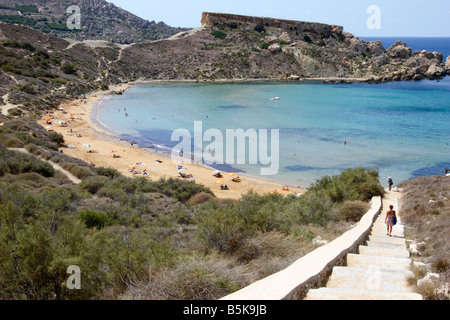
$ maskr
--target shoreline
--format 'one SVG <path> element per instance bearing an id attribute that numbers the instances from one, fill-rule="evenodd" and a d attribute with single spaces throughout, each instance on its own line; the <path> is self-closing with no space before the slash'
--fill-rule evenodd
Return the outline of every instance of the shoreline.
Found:
<path id="1" fill-rule="evenodd" d="M 48 116 L 44 116 L 37 122 L 48 130 L 52 130 L 63 135 L 66 146 L 72 146 L 60 148 L 64 153 L 99 167 L 109 167 L 117 170 L 126 177 L 141 176 L 144 169 L 148 172 L 147 178 L 153 181 L 178 177 L 177 165 L 183 165 L 186 169 L 185 174 L 192 174 L 194 178 L 186 178 L 211 189 L 217 198 L 228 199 L 239 199 L 245 194 L 252 191 L 258 194 L 264 194 L 276 192 L 285 195 L 306 193 L 304 189 L 289 186 L 290 191 L 282 191 L 283 184 L 239 174 L 241 182 L 231 182 L 231 172 L 221 171 L 223 177 L 219 179 L 212 175 L 213 169 L 197 163 L 192 164 L 174 163 L 169 154 L 150 148 L 144 148 L 125 140 L 102 128 L 100 124 L 93 120 L 93 112 L 100 101 L 106 97 L 112 95 L 116 92 L 124 92 L 134 84 L 149 83 L 151 81 L 136 81 L 132 83 L 125 83 L 112 86 L 106 91 L 92 92 L 86 95 L 84 100 L 79 98 L 71 103 L 64 103 L 60 105 L 58 110 L 54 112 L 51 118 L 52 124 L 48 125 L 44 119 Z M 140 174 L 129 173 L 130 165 L 137 164 L 136 170 Z M 230 190 L 221 190 L 219 180 L 228 186 Z M 68 126 L 59 126 L 60 121 L 66 122 Z"/>
<path id="2" fill-rule="evenodd" d="M 208 78 L 200 79 L 153 79 L 149 80 L 139 79 L 130 83 L 135 84 L 158 83 L 224 83 L 262 83 L 266 82 L 277 83 L 298 83 L 319 82 L 325 84 L 336 82 L 340 82 L 344 83 L 347 82 L 351 84 L 352 82 L 357 83 L 366 83 L 372 79 L 370 78 L 358 78 L 336 77 L 315 77 L 309 78 L 301 77 L 297 79 L 283 78 L 262 78 L 258 79 L 254 78 L 245 78 L 223 79 L 206 79 Z"/>

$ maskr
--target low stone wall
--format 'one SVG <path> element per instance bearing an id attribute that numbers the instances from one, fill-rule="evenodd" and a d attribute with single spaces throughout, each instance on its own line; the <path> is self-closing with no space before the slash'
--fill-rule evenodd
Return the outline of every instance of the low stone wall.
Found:
<path id="1" fill-rule="evenodd" d="M 371 202 L 371 208 L 354 228 L 348 231 L 337 239 L 315 250 L 297 261 L 287 268 L 277 273 L 256 282 L 232 294 L 222 298 L 221 300 L 302 300 L 310 289 L 325 286 L 334 266 L 344 266 L 346 263 L 346 256 L 350 253 L 357 253 L 359 246 L 364 244 L 370 233 L 374 222 L 382 210 L 382 204 L 381 197 L 374 197 Z"/>

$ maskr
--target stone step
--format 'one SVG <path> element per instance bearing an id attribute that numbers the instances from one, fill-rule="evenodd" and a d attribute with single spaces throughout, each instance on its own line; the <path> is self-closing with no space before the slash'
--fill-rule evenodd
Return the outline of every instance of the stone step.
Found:
<path id="1" fill-rule="evenodd" d="M 309 291 L 305 299 L 306 300 L 423 300 L 422 296 L 416 293 L 408 292 L 390 292 L 370 290 L 341 289 L 339 288 L 320 288 L 318 289 L 313 289 Z"/>
<path id="2" fill-rule="evenodd" d="M 369 236 L 373 236 L 384 237 L 384 238 L 388 237 L 387 234 L 387 230 L 383 230 L 375 231 L 377 230 L 372 230 Z M 401 238 L 405 237 L 403 235 L 403 234 L 398 233 L 393 231 L 392 233 L 392 237 Z"/>
<path id="3" fill-rule="evenodd" d="M 373 247 L 377 247 L 395 249 L 402 249 L 407 250 L 407 248 L 406 244 L 385 243 L 381 242 L 373 241 L 367 241 L 367 246 Z"/>
<path id="4" fill-rule="evenodd" d="M 397 258 L 409 258 L 409 253 L 405 250 L 401 248 L 399 249 L 395 249 L 380 247 L 359 246 L 359 255 L 379 256 Z"/>
<path id="5" fill-rule="evenodd" d="M 356 289 L 359 290 L 371 290 L 393 292 L 412 292 L 412 288 L 408 284 L 408 278 L 413 277 L 413 273 L 411 271 L 403 270 L 395 270 L 376 268 L 372 268 L 338 267 L 334 267 L 331 275 L 326 286 L 328 288 Z"/>
<path id="6" fill-rule="evenodd" d="M 376 229 L 386 229 L 387 227 L 387 226 L 384 222 L 376 222 L 373 224 L 373 228 Z M 394 227 L 393 225 L 393 230 L 399 230 L 403 231 L 404 230 L 404 226 L 397 223 Z"/>
<path id="7" fill-rule="evenodd" d="M 370 235 L 368 241 L 370 241 L 382 243 L 401 244 L 407 245 L 406 244 L 406 242 L 404 238 L 393 235 L 395 236 L 390 237 L 386 235 L 382 236 L 380 236 Z"/>
<path id="8" fill-rule="evenodd" d="M 382 231 L 386 232 L 387 230 L 387 225 L 381 225 L 377 226 L 373 226 L 371 230 L 373 232 L 379 231 L 380 232 Z M 394 225 L 392 232 L 398 234 L 404 234 L 404 228 L 399 227 L 395 226 Z"/>
<path id="9" fill-rule="evenodd" d="M 366 268 L 378 268 L 391 269 L 410 270 L 411 260 L 407 258 L 396 258 L 375 256 L 363 255 L 351 254 L 347 254 L 347 267 Z"/>
<path id="10" fill-rule="evenodd" d="M 371 233 L 382 233 L 386 234 L 387 232 L 387 227 L 385 226 L 381 227 L 375 227 L 371 229 Z M 404 236 L 404 231 L 397 228 L 393 228 L 392 233 L 392 235 L 400 236 Z"/>
<path id="11" fill-rule="evenodd" d="M 392 241 L 386 240 L 384 239 L 406 239 L 402 236 L 404 235 L 395 234 L 393 231 L 392 236 L 393 237 L 389 237 L 386 233 L 386 230 L 382 232 L 372 232 L 369 236 L 368 241 L 378 242 L 385 243 L 389 243 L 406 244 L 406 241 L 400 241 L 396 240 Z M 373 237 L 372 239 L 369 237 Z"/>
<path id="12" fill-rule="evenodd" d="M 372 228 L 382 228 L 386 229 L 387 225 L 383 222 L 385 221 L 381 222 L 377 222 L 376 220 L 372 226 Z"/>
<path id="13" fill-rule="evenodd" d="M 371 240 L 370 237 L 370 236 L 375 237 L 380 237 L 384 239 L 388 239 L 388 238 L 392 239 L 399 238 L 404 239 L 404 237 L 403 233 L 399 233 L 394 231 L 392 233 L 392 237 L 389 237 L 387 234 L 387 230 L 383 230 L 375 231 L 377 230 L 372 230 L 369 236 L 369 239 L 367 240 Z M 378 239 L 373 239 L 373 241 L 376 241 L 380 239 Z M 384 242 L 386 241 L 381 241 Z M 395 242 L 394 240 L 393 242 Z"/>
<path id="14" fill-rule="evenodd" d="M 386 229 L 387 227 L 387 226 L 384 222 L 376 222 L 373 224 L 373 228 L 375 229 L 379 228 L 380 229 Z M 403 231 L 404 230 L 404 226 L 397 223 L 394 227 L 393 225 L 393 230 L 399 230 Z"/>

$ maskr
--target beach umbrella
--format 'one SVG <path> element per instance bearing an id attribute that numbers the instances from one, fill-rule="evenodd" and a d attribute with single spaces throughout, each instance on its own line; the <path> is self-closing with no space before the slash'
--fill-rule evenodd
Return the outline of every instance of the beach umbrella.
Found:
<path id="1" fill-rule="evenodd" d="M 184 168 L 182 169 L 180 169 L 179 172 L 183 172 L 187 170 Z"/>
<path id="2" fill-rule="evenodd" d="M 235 176 L 237 176 L 237 174 L 233 172 L 234 173 L 230 173 L 230 175 Z"/>
<path id="3" fill-rule="evenodd" d="M 213 172 L 214 174 L 221 173 L 219 172 L 221 171 L 217 170 Z"/>
<path id="4" fill-rule="evenodd" d="M 87 144 L 84 144 L 83 147 L 85 147 L 89 148 L 91 146 Z"/>
<path id="5" fill-rule="evenodd" d="M 224 184 L 224 181 L 222 180 L 217 181 L 218 184 Z"/>

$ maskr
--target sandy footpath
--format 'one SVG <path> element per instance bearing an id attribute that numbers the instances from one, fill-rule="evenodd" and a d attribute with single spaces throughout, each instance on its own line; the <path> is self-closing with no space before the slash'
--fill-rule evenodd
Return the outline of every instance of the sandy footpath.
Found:
<path id="1" fill-rule="evenodd" d="M 104 97 L 114 91 L 123 91 L 130 87 L 127 83 L 110 88 L 110 91 L 101 91 L 89 94 L 84 100 L 77 100 L 69 104 L 60 105 L 60 110 L 44 116 L 39 122 L 44 128 L 63 134 L 66 145 L 73 146 L 60 148 L 65 154 L 75 157 L 98 166 L 115 168 L 127 177 L 141 176 L 145 169 L 148 173 L 147 178 L 156 181 L 162 178 L 178 177 L 178 165 L 184 165 L 186 175 L 191 173 L 194 177 L 187 179 L 210 188 L 218 198 L 225 198 L 238 199 L 244 194 L 252 190 L 257 193 L 262 194 L 276 192 L 283 194 L 304 193 L 304 190 L 290 187 L 290 191 L 282 191 L 282 182 L 279 184 L 256 179 L 240 174 L 241 182 L 231 182 L 231 173 L 222 172 L 223 178 L 219 179 L 212 175 L 213 170 L 198 164 L 175 163 L 169 156 L 151 149 L 143 148 L 129 142 L 121 140 L 98 127 L 91 119 L 91 113 L 96 104 Z M 220 180 L 229 186 L 229 190 L 220 190 Z M 134 169 L 141 174 L 136 174 L 129 171 L 133 165 L 139 165 Z M 51 124 L 46 123 L 46 118 L 51 119 Z M 67 126 L 61 126 L 60 121 L 67 124 Z M 114 155 L 119 156 L 115 159 Z"/>

